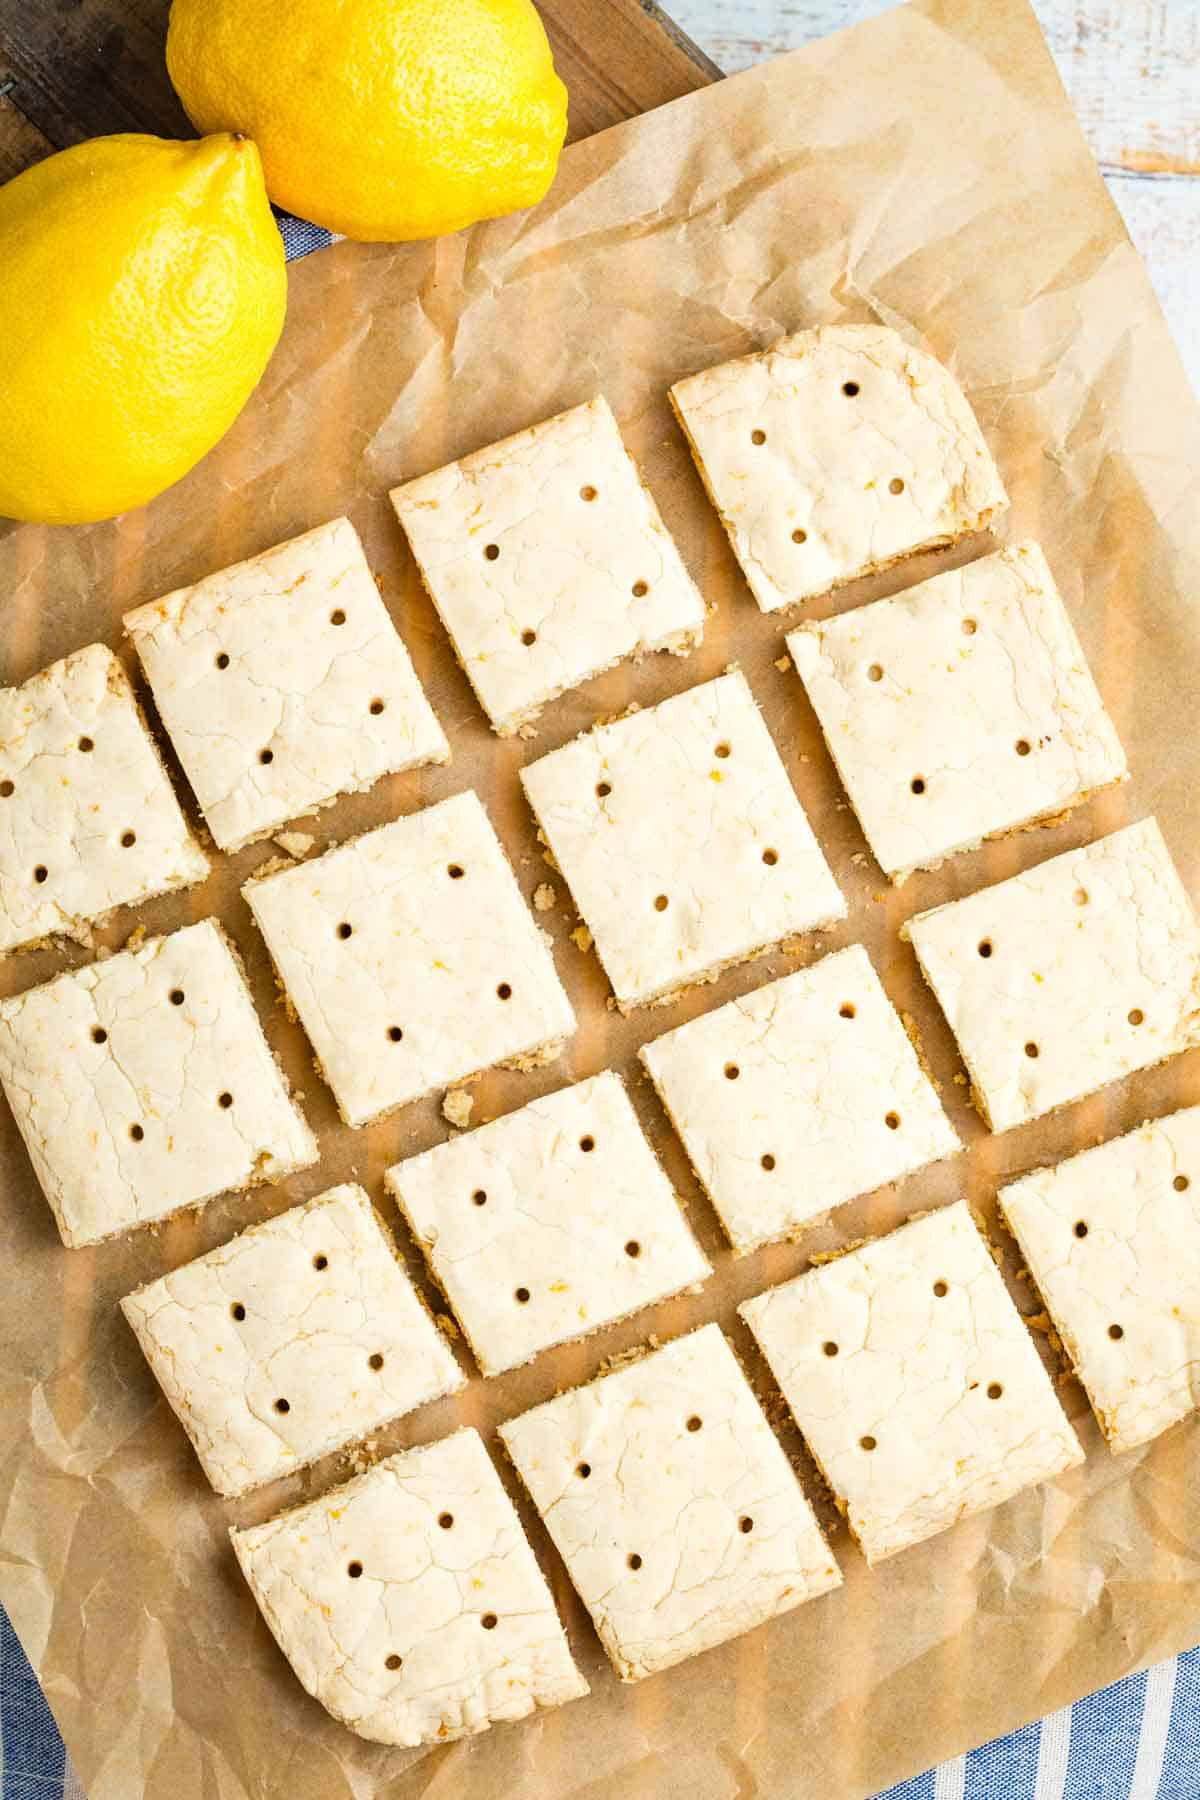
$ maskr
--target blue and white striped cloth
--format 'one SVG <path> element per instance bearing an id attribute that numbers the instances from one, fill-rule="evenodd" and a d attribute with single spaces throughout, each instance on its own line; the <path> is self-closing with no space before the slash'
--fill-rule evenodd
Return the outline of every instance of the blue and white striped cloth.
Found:
<path id="1" fill-rule="evenodd" d="M 878 1800 L 1196 1800 L 1200 1793 L 1200 1649 L 1126 1679 L 1034 1725 L 887 1790 Z M 0 1612 L 0 1797 L 4 1800 L 84 1800 L 84 1791 L 70 1766 L 46 1703 L 6 1618 Z"/>

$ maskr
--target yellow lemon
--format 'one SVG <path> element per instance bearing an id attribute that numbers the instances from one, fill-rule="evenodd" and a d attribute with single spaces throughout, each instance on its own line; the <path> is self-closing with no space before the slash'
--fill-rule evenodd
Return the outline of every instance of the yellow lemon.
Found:
<path id="1" fill-rule="evenodd" d="M 566 128 L 566 90 L 555 72 L 549 42 L 531 0 L 258 0 L 173 0 L 167 46 L 168 69 L 187 112 L 200 131 L 243 130 L 260 146 L 270 198 L 293 213 L 354 239 L 396 241 L 441 235 L 540 201 L 553 179 Z"/>
<path id="2" fill-rule="evenodd" d="M 225 433 L 256 386 L 282 330 L 286 304 L 286 269 L 282 241 L 268 204 L 258 153 L 253 143 L 227 135 L 186 143 L 129 134 L 98 139 L 53 155 L 0 189 L 0 516 L 51 523 L 80 523 L 103 519 L 145 503 L 184 475 Z"/>

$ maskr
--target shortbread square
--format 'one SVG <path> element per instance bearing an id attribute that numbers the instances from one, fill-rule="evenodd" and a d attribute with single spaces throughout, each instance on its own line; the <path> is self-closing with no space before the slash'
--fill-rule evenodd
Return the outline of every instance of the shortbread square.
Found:
<path id="1" fill-rule="evenodd" d="M 502 1438 L 594 1621 L 603 1645 L 622 1681 L 635 1681 L 697 1654 L 839 1586 L 842 1578 L 793 1471 L 719 1326 L 711 1324 L 579 1389 L 564 1393 L 500 1428 Z"/>
<path id="2" fill-rule="evenodd" d="M 1128 1135 L 1075 1156 L 1053 1168 L 1040 1168 L 1001 1190 L 998 1201 L 1114 1453 L 1145 1443 L 1194 1410 L 1200 1390 L 1200 1108 L 1193 1107 L 1145 1124 Z"/>
<path id="3" fill-rule="evenodd" d="M 961 1146 L 864 949 L 855 945 L 685 1024 L 642 1047 L 639 1054 L 737 1253 L 789 1236 L 849 1200 L 956 1152 Z"/>
<path id="4" fill-rule="evenodd" d="M 442 1441 L 392 1456 L 342 1487 L 254 1528 L 231 1531 L 233 1547 L 261 1612 L 303 1687 L 337 1719 L 363 1738 L 394 1745 L 442 1744 L 583 1696 L 590 1690 L 573 1662 L 550 1592 L 492 1463 L 476 1432 L 467 1428 Z"/>
<path id="5" fill-rule="evenodd" d="M 867 1561 L 873 1564 L 1083 1462 L 1084 1456 L 1026 1328 L 964 1203 L 959 1201 L 743 1303 L 739 1310 L 761 1347 L 782 1392 Z"/>
<path id="6" fill-rule="evenodd" d="M 709 368 L 674 385 L 670 396 L 712 501 L 720 514 L 747 582 L 764 612 L 793 604 L 990 524 L 1009 505 L 1003 484 L 973 413 L 957 383 L 942 364 L 886 327 L 853 324 L 800 331 L 762 352 Z"/>
<path id="7" fill-rule="evenodd" d="M 134 904 L 206 879 L 210 864 L 189 830 L 121 663 L 105 646 L 94 643 L 46 669 L 19 687 L 0 689 L 0 955 L 59 933 L 87 939 L 86 927 L 119 906 Z"/>
<path id="8" fill-rule="evenodd" d="M 123 622 L 141 660 L 162 720 L 218 846 L 231 851 L 272 832 L 292 818 L 329 805 L 340 794 L 367 789 L 383 775 L 449 759 L 449 747 L 376 586 L 357 534 L 347 519 L 340 518 L 128 613 Z"/>
<path id="9" fill-rule="evenodd" d="M 460 1322 L 483 1373 L 492 1375 L 526 1362 L 549 1346 L 575 1339 L 707 1278 L 711 1268 L 686 1227 L 674 1193 L 641 1129 L 620 1077 L 608 1071 L 392 1167 L 386 1180 Z"/>
<path id="10" fill-rule="evenodd" d="M 844 918 L 847 909 L 744 678 L 735 671 L 588 733 L 521 770 L 521 777 L 546 842 L 591 933 L 620 1007 L 644 1005 L 798 934 Z"/>
<path id="11" fill-rule="evenodd" d="M 608 404 L 600 397 L 394 490 L 391 496 L 425 583 L 479 699 L 497 733 L 508 736 L 533 720 L 548 702 L 625 659 L 660 650 L 686 655 L 702 639 L 705 606 L 628 453 Z"/>
<path id="12" fill-rule="evenodd" d="M 822 622 L 807 622 L 787 638 L 788 645 L 862 828 L 882 869 L 896 882 L 995 835 L 1067 811 L 1099 788 L 1127 778 L 1127 763 L 1041 549 L 1027 542 L 933 578 L 902 594 Z"/>
<path id="13" fill-rule="evenodd" d="M 275 1217 L 123 1299 L 122 1308 L 160 1385 L 193 1444 L 205 1474 L 218 1493 L 231 1497 L 285 1475 L 424 1404 L 462 1387 L 466 1382 L 441 1334 L 420 1301 L 362 1187 L 348 1183 Z"/>
<path id="14" fill-rule="evenodd" d="M 274 1180 L 317 1161 L 317 1142 L 294 1103 L 265 1038 L 235 955 L 216 920 L 207 920 L 76 970 L 0 1003 L 0 1080 L 65 1244 L 75 1246 L 93 1243 L 207 1201 L 226 1191 Z"/>
<path id="15" fill-rule="evenodd" d="M 548 1054 L 576 1028 L 573 1012 L 555 971 L 552 956 L 521 896 L 503 850 L 478 797 L 469 790 L 418 813 L 395 820 L 306 863 L 249 883 L 243 890 L 345 1121 L 355 1126 L 503 1061 Z"/>
<path id="16" fill-rule="evenodd" d="M 1200 1042 L 1200 927 L 1155 820 L 1148 819 L 965 898 L 916 916 L 903 928 L 958 1042 L 972 1081 L 973 1098 L 985 1120 L 996 1132 L 1026 1122 Z"/>

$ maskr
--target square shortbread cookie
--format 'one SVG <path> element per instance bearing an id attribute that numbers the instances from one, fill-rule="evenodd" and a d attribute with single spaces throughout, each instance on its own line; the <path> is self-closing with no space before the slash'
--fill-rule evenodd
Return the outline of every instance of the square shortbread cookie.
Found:
<path id="1" fill-rule="evenodd" d="M 772 1433 L 734 1354 L 717 1325 L 713 1323 L 579 1389 L 566 1392 L 500 1428 L 500 1434 L 592 1617 L 606 1651 L 622 1681 L 636 1681 L 722 1642 L 840 1585 L 841 1576 L 784 1451 Z"/>
<path id="2" fill-rule="evenodd" d="M 964 1202 L 957 1202 L 744 1303 L 739 1309 L 761 1347 L 786 1400 L 869 1563 L 880 1561 L 1085 1460 L 1032 1341 Z"/>
<path id="3" fill-rule="evenodd" d="M 262 1031 L 235 955 L 218 922 L 207 920 L 54 979 L 0 1003 L 0 1081 L 66 1245 L 91 1244 L 241 1187 L 278 1179 L 317 1160 L 316 1140 L 293 1102 Z"/>
<path id="4" fill-rule="evenodd" d="M 96 643 L 51 666 L 19 687 L 0 690 L 0 954 L 57 933 L 87 936 L 82 927 L 121 905 L 133 904 L 205 879 L 210 864 L 188 828 L 122 665 L 107 648 Z"/>
<path id="5" fill-rule="evenodd" d="M 230 1497 L 282 1476 L 428 1402 L 466 1385 L 456 1361 L 412 1286 L 362 1187 L 348 1183 L 275 1217 L 123 1299 L 122 1309 L 215 1490 Z"/>
<path id="6" fill-rule="evenodd" d="M 702 640 L 705 606 L 626 450 L 606 400 L 599 398 L 394 490 L 391 497 L 428 589 L 481 703 L 498 734 L 509 735 L 536 717 L 546 703 L 626 658 L 663 650 L 685 655 Z"/>
<path id="7" fill-rule="evenodd" d="M 704 1279 L 712 1270 L 688 1230 L 669 1182 L 645 1138 L 621 1080 L 610 1071 L 547 1097 L 391 1168 L 386 1179 L 468 1338 L 482 1371 L 489 1376 L 525 1362 L 546 1348 L 581 1336 Z"/>
<path id="8" fill-rule="evenodd" d="M 916 916 L 903 929 L 954 1033 L 972 1080 L 974 1099 L 990 1128 L 998 1132 L 1041 1115 L 1200 1042 L 1200 926 L 1156 823 L 1150 818 L 958 901 Z"/>
<path id="9" fill-rule="evenodd" d="M 542 1053 L 575 1031 L 575 1019 L 548 949 L 523 900 L 498 839 L 477 796 L 469 791 L 367 833 L 311 861 L 247 884 L 243 891 L 346 1122 L 355 1126 L 500 1062 Z"/>
<path id="10" fill-rule="evenodd" d="M 786 937 L 842 919 L 847 909 L 744 678 L 735 671 L 585 734 L 520 771 L 545 840 L 595 941 L 596 950 L 622 1008 L 645 1004 L 748 958 Z"/>
<path id="11" fill-rule="evenodd" d="M 549 1590 L 479 1435 L 467 1428 L 440 1442 L 392 1456 L 341 1488 L 252 1529 L 231 1531 L 233 1547 L 262 1614 L 302 1685 L 336 1718 L 365 1739 L 402 1746 L 444 1743 L 582 1696 L 590 1690 L 575 1666 Z"/>
<path id="12" fill-rule="evenodd" d="M 956 1152 L 961 1146 L 864 949 L 855 945 L 694 1020 L 643 1046 L 639 1055 L 738 1254 L 786 1236 L 838 1205 Z"/>
<path id="13" fill-rule="evenodd" d="M 786 640 L 845 786 L 880 867 L 896 881 L 1000 833 L 1073 807 L 1098 788 L 1127 778 L 1126 760 L 1039 546 L 1027 542 L 931 579 L 900 595 L 822 622 L 806 622 Z"/>
<path id="14" fill-rule="evenodd" d="M 1200 1107 L 1149 1122 L 1118 1140 L 1085 1151 L 1052 1168 L 1038 1169 L 1000 1191 L 999 1203 L 1114 1452 L 1141 1445 L 1193 1410 L 1200 1392 Z"/>
<path id="15" fill-rule="evenodd" d="M 875 325 L 850 325 L 802 331 L 764 351 L 705 370 L 674 385 L 670 395 L 704 481 L 757 602 L 765 612 L 810 598 L 917 552 L 988 526 L 1008 505 L 1005 490 L 974 415 L 955 380 L 934 357 L 908 344 L 893 330 Z"/>
<path id="16" fill-rule="evenodd" d="M 146 673 L 161 717 L 219 847 L 232 851 L 273 831 L 290 819 L 328 805 L 341 793 L 366 789 L 384 774 L 448 760 L 450 749 L 377 589 L 357 534 L 347 519 L 341 518 L 130 612 L 123 621 Z"/>

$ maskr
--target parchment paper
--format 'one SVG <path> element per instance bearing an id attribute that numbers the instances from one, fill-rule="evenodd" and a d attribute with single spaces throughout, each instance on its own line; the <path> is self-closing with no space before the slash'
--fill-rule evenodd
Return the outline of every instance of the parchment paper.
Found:
<path id="1" fill-rule="evenodd" d="M 118 524 L 77 531 L 8 527 L 0 537 L 4 679 L 16 681 L 94 637 L 116 644 L 125 608 L 348 510 L 454 744 L 449 768 L 392 780 L 318 818 L 321 844 L 473 784 L 484 796 L 528 894 L 546 878 L 516 766 L 635 699 L 646 703 L 741 662 L 852 907 L 849 924 L 797 958 L 760 961 L 662 1010 L 619 1019 L 596 963 L 572 944 L 564 891 L 546 923 L 582 1023 L 565 1060 L 535 1076 L 499 1075 L 479 1084 L 476 1120 L 610 1065 L 623 1071 L 718 1272 L 703 1290 L 420 1413 L 378 1439 L 379 1452 L 510 1417 L 633 1343 L 719 1319 L 767 1397 L 772 1389 L 733 1308 L 822 1251 L 964 1192 L 991 1217 L 997 1181 L 1200 1096 L 1197 1052 L 1035 1126 L 991 1139 L 967 1105 L 955 1049 L 897 931 L 906 916 L 1155 810 L 1193 894 L 1200 893 L 1194 795 L 1200 766 L 1200 416 L 1149 286 L 1077 129 L 1032 16 L 1018 0 L 926 0 L 574 147 L 540 211 L 427 247 L 336 247 L 293 269 L 290 324 L 263 388 L 221 448 L 175 492 Z M 633 1689 L 615 1682 L 537 1519 L 520 1503 L 594 1693 L 559 1712 L 425 1755 L 372 1748 L 329 1720 L 292 1678 L 239 1579 L 224 1534 L 342 1478 L 344 1457 L 231 1506 L 212 1496 L 115 1307 L 121 1293 L 353 1171 L 385 1209 L 383 1168 L 448 1132 L 432 1102 L 364 1133 L 345 1130 L 282 1010 L 238 887 L 271 845 L 224 860 L 205 888 L 143 909 L 151 930 L 218 912 L 246 956 L 259 1005 L 321 1138 L 320 1168 L 96 1251 L 62 1249 L 7 1112 L 0 1123 L 1 1589 L 93 1800 L 314 1800 L 771 1796 L 840 1800 L 865 1794 L 1200 1639 L 1200 1435 L 1189 1421 L 1140 1455 L 1110 1456 L 1073 1382 L 1062 1393 L 1090 1454 L 1085 1468 L 869 1572 L 825 1501 L 845 1590 Z M 1004 534 L 1041 537 L 1131 756 L 1137 779 L 1049 829 L 1012 837 L 890 891 L 866 853 L 794 674 L 775 668 L 789 616 L 762 617 L 751 602 L 665 404 L 670 380 L 816 321 L 876 318 L 900 327 L 954 366 L 979 413 L 1015 502 Z M 386 487 L 600 391 L 606 392 L 715 614 L 702 653 L 617 671 L 551 708 L 536 744 L 492 738 L 424 598 L 386 499 Z M 968 1152 L 952 1163 L 845 1209 L 803 1240 L 734 1262 L 633 1057 L 639 1042 L 832 946 L 865 941 L 899 1007 L 912 1014 Z M 72 949 L 10 959 L 0 972 L 7 993 L 84 959 Z M 934 570 L 929 558 L 837 597 L 839 610 Z M 794 1435 L 780 1426 L 811 1493 L 818 1485 Z M 1027 1314 L 1038 1304 L 1009 1257 L 1014 1294 Z M 124 912 L 104 936 L 119 944 L 138 920 Z"/>

